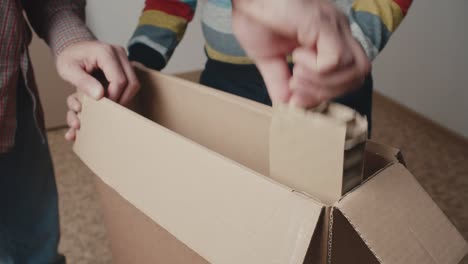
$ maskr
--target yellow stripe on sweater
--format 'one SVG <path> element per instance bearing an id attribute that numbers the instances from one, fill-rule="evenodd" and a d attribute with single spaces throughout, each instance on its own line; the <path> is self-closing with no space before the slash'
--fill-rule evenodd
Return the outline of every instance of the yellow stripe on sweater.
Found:
<path id="1" fill-rule="evenodd" d="M 215 60 L 227 63 L 243 65 L 251 64 L 255 64 L 253 60 L 246 56 L 234 56 L 225 54 L 214 49 L 207 44 L 209 43 L 205 43 L 205 46 L 206 52 L 209 58 Z M 289 63 L 293 63 L 292 56 L 292 55 L 288 55 L 285 60 Z"/>
<path id="2" fill-rule="evenodd" d="M 251 59 L 246 56 L 234 56 L 225 54 L 220 52 L 216 50 L 211 47 L 206 43 L 205 46 L 206 51 L 209 58 L 219 61 L 234 64 L 252 64 L 254 63 Z"/>
<path id="3" fill-rule="evenodd" d="M 183 18 L 167 14 L 158 10 L 147 10 L 149 11 L 144 11 L 140 18 L 139 25 L 149 25 L 158 27 L 168 29 L 176 33 L 178 42 L 182 37 L 186 29 L 188 21 Z"/>
<path id="4" fill-rule="evenodd" d="M 400 7 L 392 0 L 356 0 L 353 5 L 353 9 L 356 11 L 361 11 L 370 13 L 379 17 L 390 32 L 394 31 L 403 19 L 404 15 Z"/>

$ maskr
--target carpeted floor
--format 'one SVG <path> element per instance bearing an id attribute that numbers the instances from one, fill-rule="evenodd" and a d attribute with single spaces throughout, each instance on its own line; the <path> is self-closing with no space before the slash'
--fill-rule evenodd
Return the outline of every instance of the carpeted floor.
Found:
<path id="1" fill-rule="evenodd" d="M 383 143 L 401 148 L 409 168 L 466 239 L 468 239 L 468 142 L 452 134 L 389 100 L 376 94 L 374 101 L 374 122 L 373 139 Z M 49 132 L 49 138 L 56 171 L 60 198 L 62 237 L 60 249 L 68 257 L 68 263 L 77 264 L 88 264 L 111 263 L 109 244 L 103 224 L 97 195 L 94 190 L 92 174 L 78 159 L 71 151 L 71 145 L 63 140 L 64 129 Z M 468 264 L 468 255 L 462 263 Z"/>

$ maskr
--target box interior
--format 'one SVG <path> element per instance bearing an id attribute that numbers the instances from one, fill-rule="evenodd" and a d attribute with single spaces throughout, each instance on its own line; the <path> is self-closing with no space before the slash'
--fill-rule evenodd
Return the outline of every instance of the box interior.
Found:
<path id="1" fill-rule="evenodd" d="M 133 109 L 143 116 L 165 127 L 174 132 L 259 173 L 266 176 L 270 177 L 271 142 L 269 138 L 273 111 L 271 107 L 191 82 L 168 76 L 159 76 L 142 71 L 138 71 L 141 82 L 143 86 L 137 99 L 139 108 Z M 377 146 L 365 153 L 364 160 L 370 160 L 363 165 L 371 168 L 364 169 L 366 179 L 389 163 L 381 154 Z M 334 182 L 329 182 L 336 196 L 329 201 L 320 200 L 326 204 L 331 205 L 341 196 L 344 182 L 337 178 Z M 339 133 L 343 133 L 340 128 L 335 130 Z M 298 187 L 293 184 L 286 184 L 291 187 Z M 352 188 L 344 187 L 347 191 Z M 393 153 L 387 153 L 389 157 Z M 203 107 L 207 105 L 211 107 Z"/>
<path id="2" fill-rule="evenodd" d="M 143 86 L 138 100 L 141 108 L 137 110 L 145 117 L 205 147 L 266 176 L 269 176 L 269 134 L 271 115 L 271 108 L 252 101 L 184 80 L 168 76 L 162 78 L 139 70 L 139 77 Z"/>

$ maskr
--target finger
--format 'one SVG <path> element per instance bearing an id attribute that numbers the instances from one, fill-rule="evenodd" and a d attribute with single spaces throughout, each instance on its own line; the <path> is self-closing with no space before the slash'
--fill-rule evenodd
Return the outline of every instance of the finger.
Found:
<path id="1" fill-rule="evenodd" d="M 345 51 L 344 44 L 345 43 L 344 36 L 340 31 L 337 23 L 334 16 L 328 16 L 324 15 L 324 19 L 320 23 L 320 29 L 319 34 L 317 40 L 317 68 L 319 72 L 324 73 L 335 69 L 340 66 L 341 59 Z"/>
<path id="2" fill-rule="evenodd" d="M 326 77 L 324 81 L 320 81 L 316 80 L 311 81 L 302 79 L 301 81 L 307 84 L 308 89 L 296 88 L 301 91 L 309 93 L 314 94 L 318 97 L 320 102 L 328 101 L 343 95 L 359 88 L 362 84 L 365 79 L 365 75 L 363 75 L 357 71 L 355 67 L 350 67 L 345 71 L 340 73 L 335 76 Z M 291 86 L 298 85 L 293 83 L 292 83 Z"/>
<path id="3" fill-rule="evenodd" d="M 350 46 L 353 53 L 353 57 L 355 62 L 356 68 L 361 75 L 367 75 L 370 73 L 372 65 L 367 55 L 359 42 L 351 35 L 349 35 L 348 38 L 349 46 Z"/>
<path id="4" fill-rule="evenodd" d="M 344 36 L 345 40 L 345 48 L 346 46 L 345 52 L 342 57 L 341 60 L 341 64 L 344 68 L 354 63 L 354 59 L 353 52 L 350 46 L 349 40 L 354 38 L 351 31 L 351 27 L 350 27 L 348 18 L 345 15 L 341 14 L 339 16 L 339 21 L 338 26 L 340 31 Z"/>
<path id="5" fill-rule="evenodd" d="M 80 127 L 80 122 L 75 112 L 74 112 L 70 110 L 70 111 L 67 112 L 67 123 L 69 127 L 75 129 L 79 129 Z"/>
<path id="6" fill-rule="evenodd" d="M 312 14 L 305 16 L 305 21 L 304 21 L 298 25 L 298 31 L 297 35 L 298 41 L 300 45 L 305 47 L 314 48 L 316 47 L 317 41 L 319 34 L 319 29 L 318 25 L 320 14 L 319 16 L 319 11 L 314 10 Z"/>
<path id="7" fill-rule="evenodd" d="M 103 72 L 106 78 L 109 83 L 108 89 L 108 93 L 109 99 L 115 101 L 119 101 L 121 95 L 126 86 L 128 81 L 125 74 L 119 59 L 113 47 L 106 44 L 102 49 L 102 50 L 99 54 L 97 63 L 99 67 Z"/>
<path id="8" fill-rule="evenodd" d="M 66 133 L 65 135 L 65 139 L 68 141 L 75 141 L 76 137 L 76 133 L 75 129 L 70 128 Z"/>
<path id="9" fill-rule="evenodd" d="M 315 71 L 309 69 L 309 68 L 304 65 L 300 63 L 296 63 L 294 66 L 292 79 L 295 79 L 304 80 L 310 83 L 314 83 L 318 84 L 323 78 L 323 75 Z M 294 90 L 296 88 L 290 87 Z"/>
<path id="10" fill-rule="evenodd" d="M 67 81 L 92 98 L 97 100 L 103 97 L 104 93 L 104 89 L 100 83 L 87 72 L 79 65 L 79 64 L 75 63 L 68 66 L 68 70 L 62 71 L 62 77 Z"/>
<path id="11" fill-rule="evenodd" d="M 299 94 L 306 99 L 302 100 L 311 100 L 311 102 L 306 101 L 302 103 L 311 106 L 315 106 L 313 105 L 323 103 L 347 93 L 357 88 L 361 85 L 364 78 L 359 75 L 354 68 L 350 68 L 345 72 L 340 72 L 339 77 L 333 76 L 322 78 L 326 80 L 315 79 L 313 80 L 303 78 L 301 79 L 294 75 L 289 85 L 294 92 L 294 94 Z M 328 79 L 335 78 L 340 80 L 334 80 L 337 85 L 330 85 L 331 81 Z M 325 83 L 329 83 L 326 86 Z"/>
<path id="12" fill-rule="evenodd" d="M 289 80 L 291 77 L 291 73 L 285 58 L 281 56 L 277 57 L 259 60 L 256 61 L 256 65 L 261 73 L 267 87 L 268 91 L 273 103 L 279 102 L 280 103 L 284 103 L 288 102 L 291 94 L 289 87 Z"/>
<path id="13" fill-rule="evenodd" d="M 294 91 L 291 97 L 290 103 L 295 106 L 297 107 L 306 109 L 315 107 L 321 103 L 317 93 L 310 93 L 309 91 L 297 90 L 298 91 Z"/>
<path id="14" fill-rule="evenodd" d="M 81 104 L 77 97 L 76 98 L 76 94 L 72 94 L 74 95 L 70 95 L 67 99 L 67 102 L 68 108 L 72 110 L 77 113 L 80 112 L 81 112 Z"/>
<path id="15" fill-rule="evenodd" d="M 308 71 L 311 72 L 316 72 L 318 71 L 317 64 L 317 53 L 315 49 L 304 47 L 299 47 L 294 50 L 292 54 L 292 58 L 295 65 L 300 65 L 304 68 L 304 72 Z M 295 71 L 294 74 L 296 74 Z"/>
<path id="16" fill-rule="evenodd" d="M 120 98 L 119 103 L 123 105 L 127 105 L 136 94 L 140 88 L 140 84 L 132 67 L 123 48 L 117 48 L 117 52 L 116 52 L 121 64 L 127 78 L 127 85 L 124 90 Z"/>
<path id="17" fill-rule="evenodd" d="M 311 84 L 316 86 L 327 87 L 331 87 L 335 89 L 334 87 L 346 89 L 350 89 L 350 84 L 361 81 L 362 82 L 368 73 L 365 69 L 366 65 L 360 66 L 354 63 L 345 67 L 341 67 L 335 71 L 323 74 L 308 70 L 306 66 L 298 63 L 294 65 L 293 74 L 293 79 L 298 79 L 302 80 L 306 83 Z M 298 87 L 291 86 L 291 89 L 295 89 Z M 366 57 L 364 57 L 363 62 L 361 63 L 365 63 Z M 359 54 L 358 54 L 358 56 L 364 56 Z"/>
<path id="18" fill-rule="evenodd" d="M 348 66 L 347 68 L 343 68 L 328 74 L 311 73 L 305 69 L 305 67 L 301 65 L 295 65 L 293 77 L 294 78 L 301 80 L 305 83 L 312 85 L 326 87 L 345 87 L 351 82 L 356 79 L 362 79 L 364 76 L 357 70 L 355 65 Z M 302 88 L 308 88 L 307 86 Z"/>
<path id="19" fill-rule="evenodd" d="M 321 86 L 316 85 L 307 81 L 307 80 L 297 78 L 293 76 L 290 81 L 290 86 L 292 90 L 291 103 L 299 107 L 308 108 L 314 107 L 322 102 L 321 93 Z"/>

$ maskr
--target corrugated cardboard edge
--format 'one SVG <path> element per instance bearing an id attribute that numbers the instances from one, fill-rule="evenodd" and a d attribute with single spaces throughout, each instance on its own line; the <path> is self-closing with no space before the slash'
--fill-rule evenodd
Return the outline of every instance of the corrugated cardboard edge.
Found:
<path id="1" fill-rule="evenodd" d="M 377 174 L 394 174 L 392 175 L 375 175 L 364 184 L 371 184 L 383 179 L 381 177 L 406 177 L 412 184 L 414 198 L 419 198 L 422 204 L 431 205 L 431 208 L 424 208 L 421 210 L 431 210 L 431 217 L 425 217 L 425 221 L 433 221 L 437 220 L 439 225 L 435 225 L 439 228 L 444 228 L 444 233 L 439 230 L 438 235 L 429 234 L 425 233 L 425 238 L 418 237 L 417 231 L 414 230 L 415 222 L 408 229 L 419 248 L 419 255 L 415 257 L 415 248 L 411 253 L 407 253 L 408 247 L 412 245 L 409 241 L 402 242 L 400 245 L 393 244 L 395 251 L 401 250 L 402 251 L 384 255 L 383 252 L 391 241 L 388 237 L 380 236 L 372 241 L 368 237 L 369 234 L 375 234 L 376 230 L 370 229 L 369 225 L 361 223 L 363 219 L 373 217 L 362 213 L 366 208 L 365 203 L 359 203 L 364 208 L 360 208 L 361 212 L 360 218 L 352 211 L 357 208 L 349 209 L 347 203 L 350 202 L 355 203 L 356 196 L 361 195 L 359 192 L 366 192 L 366 198 L 375 203 L 374 197 L 368 197 L 370 187 L 361 189 L 349 194 L 338 203 L 337 207 L 355 229 L 369 248 L 381 263 L 423 263 L 446 264 L 455 264 L 460 262 L 466 254 L 468 250 L 468 246 L 466 242 L 456 229 L 409 172 L 403 169 L 403 165 L 399 164 L 392 164 Z M 386 222 L 385 219 L 375 219 L 383 217 L 378 214 L 371 220 L 380 223 L 378 224 L 387 228 L 382 230 L 390 229 L 392 225 L 401 223 Z M 433 245 L 431 249 L 427 248 L 428 244 L 440 239 L 445 235 L 446 239 L 452 239 L 453 241 L 449 247 L 446 241 Z M 447 252 L 442 252 L 438 255 L 434 251 L 444 247 Z M 406 175 L 402 175 L 393 171 L 402 171 L 406 171 Z M 414 215 L 416 210 L 412 210 L 408 215 Z M 386 203 L 381 203 L 380 206 L 385 207 Z M 398 235 L 406 235 L 402 232 L 398 232 Z M 404 255 L 410 259 L 401 259 Z M 372 192 L 377 194 L 377 190 L 372 190 Z M 424 220 L 418 224 L 424 224 Z M 400 197 L 395 193 L 395 197 Z M 433 235 L 431 239 L 427 237 Z M 437 229 L 430 231 L 435 232 Z M 403 209 L 400 205 L 399 209 Z"/>
<path id="2" fill-rule="evenodd" d="M 276 183 L 264 176 L 259 175 L 164 128 L 106 99 L 96 102 L 91 99 L 83 98 L 82 124 L 74 149 L 80 158 L 105 182 L 116 190 L 126 199 L 185 244 L 209 261 L 217 263 L 244 263 L 261 262 L 262 257 L 270 259 L 272 263 L 301 263 L 304 257 L 322 207 L 311 200 L 294 194 L 290 189 Z M 276 243 L 272 237 L 257 243 L 251 241 L 246 248 L 245 238 L 240 241 L 240 230 L 216 229 L 220 232 L 230 232 L 222 243 L 241 252 L 231 250 L 223 251 L 216 247 L 221 246 L 209 231 L 219 225 L 213 222 L 205 223 L 207 217 L 195 221 L 193 217 L 213 214 L 213 207 L 197 204 L 197 194 L 194 190 L 202 190 L 203 196 L 213 192 L 226 194 L 234 188 L 223 185 L 226 179 L 208 183 L 209 187 L 191 181 L 189 189 L 173 189 L 174 193 L 169 191 L 165 200 L 175 202 L 182 198 L 196 214 L 191 214 L 193 223 L 188 226 L 184 221 L 164 214 L 179 214 L 183 217 L 190 217 L 180 207 L 164 211 L 168 203 L 158 203 L 158 197 L 150 198 L 148 186 L 160 186 L 147 180 L 154 176 L 149 170 L 159 171 L 160 167 L 168 166 L 160 172 L 165 173 L 171 170 L 181 170 L 180 166 L 166 164 L 172 160 L 182 158 L 182 162 L 196 158 L 194 167 L 189 170 L 198 175 L 213 173 L 217 165 L 219 171 L 232 170 L 229 175 L 230 181 L 249 181 L 242 186 L 256 188 L 256 194 L 251 197 L 249 208 L 254 202 L 263 204 L 257 209 L 265 210 L 268 205 L 254 199 L 263 198 L 258 196 L 261 186 L 280 194 L 276 200 L 289 197 L 291 203 L 285 201 L 283 208 L 275 213 L 274 221 L 280 221 L 279 215 L 290 217 L 293 211 L 300 214 L 276 226 L 269 234 L 273 236 L 283 236 L 277 231 L 287 231 L 296 241 L 283 238 L 277 241 L 283 245 L 276 249 L 262 249 L 269 251 L 254 250 L 255 245 L 264 247 L 270 243 Z M 128 179 L 129 175 L 140 175 L 145 174 L 146 182 L 141 182 L 138 190 L 130 187 L 136 183 L 136 179 Z M 176 153 L 165 152 L 159 148 L 166 148 L 169 139 L 172 147 L 185 149 Z M 244 189 L 231 194 L 235 197 L 246 199 L 248 190 Z M 156 166 L 148 159 L 148 155 L 162 161 Z M 168 190 L 164 188 L 153 188 L 158 195 Z M 173 177 L 177 172 L 169 178 L 164 179 L 175 183 L 181 180 Z M 195 234 L 205 227 L 207 235 L 203 236 Z M 129 167 L 125 162 L 133 159 L 135 164 Z M 233 204 L 226 204 L 230 211 L 235 210 Z M 153 136 L 158 140 L 157 144 L 150 143 Z M 233 213 L 223 212 L 220 216 L 228 216 Z M 249 215 L 247 210 L 238 215 Z M 130 141 L 139 141 L 135 147 Z M 262 222 L 257 228 L 266 228 Z M 274 203 L 274 199 L 269 199 L 268 203 Z M 251 253 L 243 252 L 242 247 Z M 282 209 L 291 211 L 281 213 Z M 248 257 L 257 258 L 249 261 Z M 205 162 L 211 166 L 204 167 Z M 233 243 L 237 246 L 228 245 Z M 144 168 L 139 166 L 149 166 Z"/>

